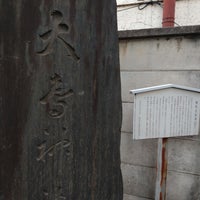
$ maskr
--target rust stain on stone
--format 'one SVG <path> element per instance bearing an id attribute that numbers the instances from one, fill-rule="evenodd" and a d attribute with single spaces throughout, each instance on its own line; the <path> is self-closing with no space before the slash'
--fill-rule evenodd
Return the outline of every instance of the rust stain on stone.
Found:
<path id="1" fill-rule="evenodd" d="M 168 139 L 167 138 L 163 138 L 162 154 L 162 161 L 161 176 L 161 180 L 160 185 L 161 187 L 160 200 L 164 200 L 166 195 L 166 187 L 167 171 L 167 166 L 168 162 L 166 156 L 167 155 L 166 152 L 167 151 L 166 147 Z"/>

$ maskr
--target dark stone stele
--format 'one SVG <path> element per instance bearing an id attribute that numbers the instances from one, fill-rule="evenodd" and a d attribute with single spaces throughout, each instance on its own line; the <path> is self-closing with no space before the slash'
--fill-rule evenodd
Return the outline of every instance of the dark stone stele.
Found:
<path id="1" fill-rule="evenodd" d="M 120 167 L 120 143 L 121 109 L 120 78 L 118 54 L 118 42 L 116 20 L 116 5 L 115 0 L 93 0 L 24 0 L 16 1 L 10 0 L 8 1 L 0 1 L 0 90 L 0 200 L 122 200 L 122 181 Z"/>

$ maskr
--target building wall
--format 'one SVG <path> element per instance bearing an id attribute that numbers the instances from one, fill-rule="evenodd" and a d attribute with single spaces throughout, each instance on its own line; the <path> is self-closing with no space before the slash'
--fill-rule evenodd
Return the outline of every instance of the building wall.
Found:
<path id="1" fill-rule="evenodd" d="M 148 2 L 151 0 L 117 0 L 118 8 L 117 15 L 118 13 L 118 29 L 121 30 L 144 29 L 142 28 L 155 28 L 162 27 L 162 1 L 159 6 L 158 4 L 150 5 L 145 8 L 141 10 L 138 9 L 138 5 L 122 6 L 122 5 L 131 3 L 136 4 L 139 2 Z M 198 0 L 177 0 L 176 2 L 175 15 L 175 26 L 197 25 L 200 24 L 200 1 Z"/>
<path id="2" fill-rule="evenodd" d="M 174 36 L 139 38 L 135 39 L 131 38 L 120 40 L 120 52 L 121 74 L 122 89 L 123 111 L 122 133 L 121 144 L 121 152 L 122 168 L 124 184 L 124 200 L 141 200 L 154 199 L 156 172 L 157 139 L 137 141 L 132 141 L 132 130 L 133 124 L 132 122 L 133 100 L 129 90 L 134 89 L 151 86 L 170 83 L 200 88 L 200 36 L 188 35 L 187 37 L 181 36 Z M 200 137 L 185 137 L 179 138 L 169 139 L 168 146 L 168 166 L 167 189 L 167 200 L 200 200 L 200 160 L 198 156 L 200 152 Z M 118 27 L 119 31 L 142 29 L 162 28 L 162 14 L 163 12 L 162 3 L 150 5 L 141 10 L 137 8 L 139 2 L 148 2 L 151 0 L 117 0 L 118 7 L 117 11 L 118 19 Z M 196 25 L 200 24 L 200 0 L 177 0 L 175 10 L 175 26 L 178 27 Z M 130 4 L 128 7 L 124 4 Z"/>
<path id="3" fill-rule="evenodd" d="M 198 88 L 200 88 L 200 36 L 189 35 L 187 36 L 173 36 L 140 38 L 132 39 L 134 38 L 121 39 L 119 43 L 120 47 L 121 80 L 122 88 L 123 114 L 121 148 L 122 169 L 124 184 L 124 200 L 141 200 L 154 199 L 156 171 L 157 143 L 157 139 L 152 139 L 132 141 L 132 130 L 133 124 L 132 120 L 133 104 L 133 99 L 128 90 L 151 86 L 170 83 Z M 168 166 L 167 189 L 167 200 L 200 200 L 200 136 L 186 137 L 169 139 L 168 146 Z"/>

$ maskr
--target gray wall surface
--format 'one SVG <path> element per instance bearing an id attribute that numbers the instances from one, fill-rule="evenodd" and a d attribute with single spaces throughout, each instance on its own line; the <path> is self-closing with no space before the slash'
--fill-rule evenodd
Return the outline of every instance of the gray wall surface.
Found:
<path id="1" fill-rule="evenodd" d="M 200 39 L 196 37 L 172 36 L 174 37 L 164 37 L 136 39 L 126 39 L 120 40 L 120 53 L 121 75 L 122 88 L 123 114 L 121 146 L 121 151 L 122 169 L 124 185 L 124 200 L 141 200 L 154 199 L 156 173 L 157 139 L 153 139 L 132 141 L 132 127 L 133 99 L 128 90 L 170 83 L 198 88 L 200 88 Z M 200 136 L 193 137 L 173 138 L 168 140 L 168 166 L 167 189 L 167 200 L 196 200 L 200 199 Z"/>

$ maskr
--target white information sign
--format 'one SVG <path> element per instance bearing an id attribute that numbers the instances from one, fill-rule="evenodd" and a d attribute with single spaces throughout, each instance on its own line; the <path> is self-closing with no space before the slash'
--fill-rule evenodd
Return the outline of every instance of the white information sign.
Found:
<path id="1" fill-rule="evenodd" d="M 133 128 L 133 138 L 135 139 L 158 138 L 162 138 L 182 136 L 190 136 L 199 134 L 200 107 L 200 90 L 192 88 L 188 88 L 169 84 L 169 85 L 160 86 L 135 90 L 130 91 L 134 94 Z"/>

